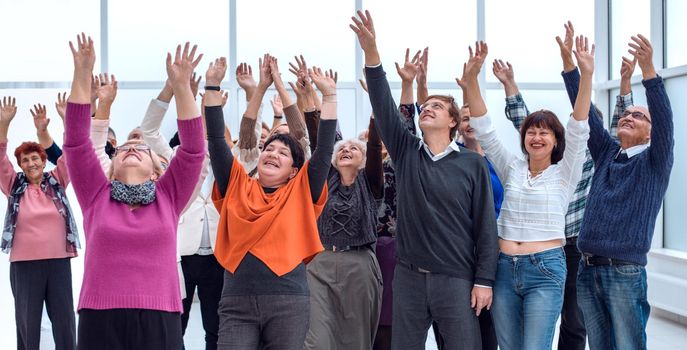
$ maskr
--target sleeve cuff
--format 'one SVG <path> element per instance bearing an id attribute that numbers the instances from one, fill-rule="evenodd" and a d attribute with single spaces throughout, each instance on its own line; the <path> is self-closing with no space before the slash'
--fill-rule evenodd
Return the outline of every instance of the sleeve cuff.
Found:
<path id="1" fill-rule="evenodd" d="M 166 111 L 169 107 L 169 103 L 167 102 L 162 101 L 156 98 L 157 99 L 153 99 L 153 103 L 154 103 L 161 108 L 165 109 Z"/>
<path id="2" fill-rule="evenodd" d="M 642 80 L 642 82 L 643 86 L 647 89 L 649 89 L 656 86 L 660 84 L 662 84 L 663 80 L 661 76 L 657 74 L 656 77 L 648 80 Z"/>
<path id="3" fill-rule="evenodd" d="M 494 128 L 493 127 L 491 118 L 487 112 L 484 115 L 476 117 L 470 117 L 470 126 L 476 130 L 478 136 L 483 134 Z"/>
<path id="4" fill-rule="evenodd" d="M 479 287 L 484 288 L 492 289 L 492 286 L 483 285 L 481 284 L 474 284 L 475 287 Z"/>
<path id="5" fill-rule="evenodd" d="M 590 127 L 589 128 L 589 123 L 587 119 L 583 120 L 577 120 L 573 117 L 571 115 L 567 124 L 567 129 L 573 133 L 576 134 L 582 134 L 589 133 Z"/>
<path id="6" fill-rule="evenodd" d="M 482 278 L 475 277 L 474 286 L 476 286 L 488 288 L 492 288 L 494 283 L 492 282 L 494 281 Z"/>

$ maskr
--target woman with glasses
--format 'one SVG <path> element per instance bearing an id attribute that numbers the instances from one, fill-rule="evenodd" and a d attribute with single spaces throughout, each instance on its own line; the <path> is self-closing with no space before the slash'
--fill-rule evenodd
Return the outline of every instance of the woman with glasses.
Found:
<path id="1" fill-rule="evenodd" d="M 78 306 L 79 316 L 78 349 L 124 348 L 133 349 L 180 349 L 182 345 L 181 318 L 182 306 L 176 260 L 176 232 L 179 215 L 190 199 L 200 173 L 205 153 L 202 122 L 189 83 L 192 72 L 202 56 L 195 56 L 196 47 L 178 46 L 174 60 L 168 53 L 167 62 L 168 78 L 172 84 L 177 106 L 179 135 L 182 142 L 172 162 L 163 175 L 158 157 L 141 141 L 131 140 L 117 148 L 107 177 L 101 170 L 89 136 L 90 122 L 90 85 L 95 56 L 93 41 L 82 34 L 78 38 L 76 47 L 70 43 L 74 61 L 74 77 L 66 113 L 64 153 L 69 159 L 68 167 L 83 214 L 88 249 L 85 256 L 84 278 Z"/>

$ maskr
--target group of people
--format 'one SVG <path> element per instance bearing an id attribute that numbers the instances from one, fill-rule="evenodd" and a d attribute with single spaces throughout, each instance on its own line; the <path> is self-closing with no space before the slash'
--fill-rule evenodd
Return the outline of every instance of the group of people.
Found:
<path id="1" fill-rule="evenodd" d="M 62 149 L 50 138 L 46 108 L 38 103 L 31 110 L 39 142 L 24 142 L 13 153 L 22 172 L 16 172 L 7 155 L 8 128 L 18 109 L 13 97 L 0 100 L 0 186 L 8 201 L 1 248 L 10 254 L 10 281 L 14 298 L 18 349 L 38 349 L 43 303 L 47 308 L 57 349 L 181 349 L 196 288 L 208 349 L 423 349 L 431 325 L 440 349 L 544 349 L 552 347 L 556 321 L 562 317 L 558 349 L 607 349 L 646 348 L 646 325 L 649 313 L 645 267 L 656 218 L 668 183 L 673 160 L 673 117 L 662 79 L 653 68 L 651 43 L 639 34 L 628 44 L 632 59 L 623 58 L 621 87 L 609 132 L 604 129 L 600 111 L 591 103 L 595 48 L 567 22 L 565 38 L 557 38 L 563 64 L 562 75 L 573 110 L 565 128 L 554 113 L 544 109 L 530 113 L 517 86 L 511 64 L 495 59 L 492 68 L 506 92 L 506 115 L 520 134 L 520 151 L 509 150 L 499 139 L 480 92 L 478 77 L 489 52 L 485 42 L 476 42 L 457 82 L 463 93 L 462 105 L 449 95 L 429 95 L 427 87 L 428 48 L 396 65 L 402 87 L 400 105 L 394 101 L 378 51 L 373 21 L 369 12 L 359 12 L 350 25 L 364 53 L 365 81 L 361 81 L 373 107 L 368 129 L 356 138 L 343 139 L 337 127 L 337 73 L 308 65 L 301 55 L 292 63 L 294 102 L 282 79 L 277 59 L 266 53 L 259 61 L 257 82 L 248 64 L 238 65 L 235 77 L 248 98 L 237 141 L 224 123 L 223 108 L 228 96 L 220 90 L 228 67 L 224 57 L 209 63 L 199 109 L 196 100 L 201 79 L 194 72 L 203 56 L 188 42 L 166 57 L 167 83 L 150 104 L 143 120 L 120 145 L 109 125 L 110 111 L 118 90 L 115 76 L 93 76 L 95 53 L 93 40 L 82 33 L 70 46 L 75 64 L 70 95 L 58 95 L 56 106 L 65 126 Z M 79 231 L 64 190 L 71 181 L 82 212 L 86 249 L 83 283 L 78 303 L 78 327 L 73 310 L 70 261 L 80 248 Z M 638 63 L 642 73 L 649 107 L 633 106 L 630 79 Z M 176 104 L 178 132 L 168 143 L 159 128 L 173 96 Z M 261 121 L 263 98 L 272 85 L 278 93 L 271 101 L 275 117 L 272 127 Z M 53 171 L 44 172 L 47 160 L 57 165 Z"/>

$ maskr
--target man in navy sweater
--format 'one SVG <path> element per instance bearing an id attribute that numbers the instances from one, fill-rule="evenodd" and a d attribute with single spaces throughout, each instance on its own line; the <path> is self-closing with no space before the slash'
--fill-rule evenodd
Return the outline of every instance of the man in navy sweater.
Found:
<path id="1" fill-rule="evenodd" d="M 657 75 L 652 60 L 652 46 L 644 36 L 632 37 L 629 52 L 635 57 L 642 72 L 648 107 L 633 106 L 627 109 L 618 123 L 618 142 L 605 130 L 593 105 L 589 112 L 590 135 L 588 146 L 596 168 L 587 202 L 587 206 L 578 240 L 578 248 L 583 254 L 580 264 L 577 282 L 578 302 L 587 330 L 590 349 L 646 349 L 646 326 L 650 310 L 647 297 L 646 265 L 656 219 L 666 191 L 673 163 L 674 133 L 670 103 L 661 77 Z M 579 72 L 574 69 L 562 74 L 568 94 L 573 104 L 577 95 Z"/>
<path id="2" fill-rule="evenodd" d="M 411 134 L 403 124 L 383 69 L 376 44 L 373 24 L 369 13 L 358 12 L 359 18 L 353 18 L 353 29 L 365 54 L 365 71 L 368 90 L 377 128 L 395 166 L 397 185 L 397 264 L 394 276 L 392 349 L 424 349 L 428 329 L 432 321 L 436 321 L 447 349 L 481 349 L 480 331 L 477 317 L 483 308 L 490 308 L 498 254 L 497 231 L 489 170 L 484 157 L 456 144 L 452 139 L 459 122 L 459 111 L 452 97 L 439 95 L 429 96 L 422 107 L 419 122 L 423 135 L 422 139 Z"/>

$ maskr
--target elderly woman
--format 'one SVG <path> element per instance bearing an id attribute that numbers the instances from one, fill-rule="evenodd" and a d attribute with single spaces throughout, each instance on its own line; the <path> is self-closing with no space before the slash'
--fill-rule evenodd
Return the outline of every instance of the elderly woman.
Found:
<path id="1" fill-rule="evenodd" d="M 487 54 L 486 44 L 479 43 L 475 55 L 471 54 L 465 70 L 467 89 L 466 94 L 471 113 L 470 126 L 474 128 L 478 139 L 487 156 L 493 164 L 505 188 L 504 199 L 498 222 L 500 252 L 495 283 L 492 313 L 499 347 L 503 349 L 550 349 L 558 316 L 562 306 L 566 272 L 566 263 L 563 248 L 565 241 L 565 217 L 569 201 L 581 176 L 589 130 L 587 117 L 590 106 L 592 73 L 594 65 L 593 48 L 590 53 L 586 39 L 578 37 L 576 56 L 583 73 L 578 97 L 565 130 L 553 112 L 542 110 L 530 114 L 522 124 L 520 141 L 524 157 L 511 153 L 497 137 L 479 90 L 477 76 Z"/>
<path id="2" fill-rule="evenodd" d="M 180 349 L 182 345 L 181 320 L 182 307 L 176 263 L 176 232 L 179 215 L 189 201 L 200 173 L 205 153 L 202 122 L 192 94 L 189 82 L 193 70 L 202 56 L 194 60 L 196 48 L 189 50 L 189 44 L 177 48 L 175 58 L 167 57 L 167 72 L 176 96 L 179 135 L 182 142 L 169 167 L 162 176 L 159 161 L 148 145 L 139 141 L 126 143 L 117 147 L 108 178 L 101 170 L 89 136 L 90 120 L 89 89 L 95 54 L 92 40 L 82 34 L 78 39 L 78 48 L 71 45 L 75 67 L 74 78 L 66 114 L 64 152 L 71 160 L 68 165 L 77 198 L 83 210 L 87 244 L 84 277 L 78 308 L 79 312 L 78 349 L 120 348 L 157 349 Z"/>
<path id="3" fill-rule="evenodd" d="M 15 99 L 6 97 L 0 103 L 0 179 L 0 189 L 9 198 L 1 245 L 3 252 L 10 253 L 10 281 L 14 299 L 17 341 L 17 349 L 39 349 L 42 312 L 44 302 L 53 325 L 53 336 L 56 349 L 74 349 L 76 342 L 75 318 L 73 307 L 71 265 L 70 259 L 76 256 L 76 250 L 79 246 L 77 229 L 65 192 L 69 179 L 64 157 L 60 157 L 56 168 L 49 172 L 44 172 L 47 156 L 43 146 L 34 142 L 24 142 L 13 152 L 22 172 L 16 173 L 7 156 L 7 137 L 9 126 L 16 113 Z M 32 112 L 39 136 L 47 133 L 47 120 L 45 116 L 45 107 L 40 105 Z"/>
<path id="4" fill-rule="evenodd" d="M 367 145 L 358 139 L 352 139 L 336 142 L 328 181 L 328 201 L 318 221 L 319 235 L 325 251 L 317 255 L 307 267 L 309 285 L 311 292 L 310 328 L 305 343 L 305 349 L 371 349 L 375 339 L 381 306 L 382 290 L 381 272 L 373 247 L 376 241 L 377 207 L 383 196 L 382 144 L 374 124 L 374 118 L 370 118 Z"/>
<path id="5" fill-rule="evenodd" d="M 218 92 L 207 90 L 205 110 L 210 157 L 217 188 L 214 197 L 221 216 L 214 255 L 225 269 L 224 287 L 219 309 L 220 322 L 218 348 L 231 349 L 302 349 L 308 326 L 310 304 L 305 263 L 323 249 L 317 231 L 317 219 L 327 199 L 325 183 L 330 165 L 336 125 L 336 84 L 332 78 L 315 69 L 314 78 L 318 88 L 325 96 L 317 149 L 306 163 L 303 148 L 293 136 L 277 134 L 267 139 L 258 161 L 257 179 L 250 178 L 231 153 L 223 137 L 223 116 Z M 276 74 L 272 56 L 266 55 L 260 67 L 260 80 L 255 94 L 248 104 L 243 120 L 255 121 L 260 102 Z M 221 81 L 222 71 L 217 79 L 209 70 L 205 78 Z"/>

